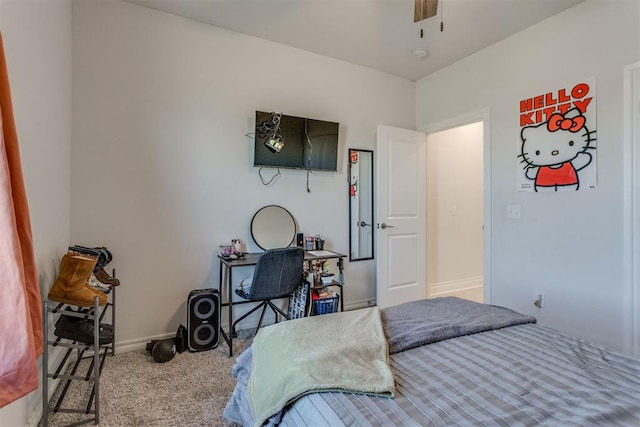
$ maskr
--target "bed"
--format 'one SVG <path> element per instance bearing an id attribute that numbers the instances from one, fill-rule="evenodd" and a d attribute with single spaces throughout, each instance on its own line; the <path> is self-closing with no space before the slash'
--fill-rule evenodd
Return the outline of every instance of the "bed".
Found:
<path id="1" fill-rule="evenodd" d="M 301 426 L 527 426 L 531 425 L 592 426 L 613 425 L 640 426 L 640 360 L 610 351 L 602 347 L 536 324 L 535 319 L 504 308 L 475 303 L 451 297 L 411 302 L 379 311 L 385 335 L 388 354 L 388 364 L 395 382 L 393 397 L 341 391 L 302 392 L 268 418 L 264 425 Z M 226 420 L 239 425 L 262 425 L 254 420 L 248 390 L 254 364 L 255 341 L 236 361 L 233 371 L 238 383 L 223 413 Z"/>

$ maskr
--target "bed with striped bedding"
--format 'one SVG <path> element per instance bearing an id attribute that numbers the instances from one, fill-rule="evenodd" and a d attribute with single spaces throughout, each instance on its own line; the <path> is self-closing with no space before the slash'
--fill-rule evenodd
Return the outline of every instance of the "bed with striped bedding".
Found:
<path id="1" fill-rule="evenodd" d="M 514 325 L 443 339 L 391 354 L 390 365 L 396 381 L 396 393 L 393 399 L 346 393 L 314 393 L 300 398 L 281 414 L 269 420 L 269 424 L 287 426 L 528 426 L 542 425 L 563 426 L 601 426 L 605 425 L 640 426 L 640 360 L 624 356 L 588 342 L 533 323 L 522 323 Z M 246 378 L 239 374 L 237 387 L 241 389 Z M 240 356 L 250 361 L 251 351 Z"/>

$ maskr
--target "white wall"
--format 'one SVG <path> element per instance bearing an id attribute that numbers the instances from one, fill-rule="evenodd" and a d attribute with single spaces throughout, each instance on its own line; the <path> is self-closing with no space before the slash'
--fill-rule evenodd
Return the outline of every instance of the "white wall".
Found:
<path id="1" fill-rule="evenodd" d="M 429 297 L 452 295 L 470 298 L 479 302 L 483 301 L 482 283 L 483 277 L 483 122 L 478 122 L 434 133 L 427 135 L 427 255 L 427 278 Z"/>
<path id="2" fill-rule="evenodd" d="M 22 164 L 30 212 L 34 243 L 35 258 L 42 292 L 45 297 L 57 274 L 60 258 L 68 245 L 70 232 L 70 167 L 71 123 L 71 6 L 69 1 L 35 1 L 2 0 L 0 4 L 0 29 L 2 33 L 10 82 Z M 42 392 L 38 390 L 0 410 L 0 425 L 7 426 L 35 425 L 39 418 Z"/>
<path id="3" fill-rule="evenodd" d="M 409 128 L 421 127 L 489 106 L 492 114 L 493 302 L 537 315 L 541 322 L 622 349 L 626 327 L 622 257 L 622 66 L 640 60 L 639 7 L 636 1 L 599 2 L 590 0 L 417 83 L 417 92 L 411 82 L 308 53 L 119 2 L 84 2 L 74 5 L 74 75 L 73 142 L 71 148 L 71 8 L 68 1 L 1 0 L 0 15 L 33 230 L 36 260 L 44 296 L 55 278 L 60 258 L 69 243 L 102 244 L 112 249 L 122 286 L 119 297 L 122 340 L 134 340 L 171 331 L 184 319 L 183 302 L 189 289 L 215 286 L 219 267 L 214 259 L 216 245 L 236 236 L 250 242 L 248 227 L 251 214 L 265 203 L 279 203 L 292 210 L 303 232 L 326 234 L 329 248 L 348 251 L 346 147 L 374 148 L 376 123 Z M 517 142 L 517 103 L 522 97 L 590 76 L 598 78 L 598 190 L 558 195 L 520 194 L 515 189 Z M 242 135 L 250 130 L 256 108 L 341 122 L 340 172 L 311 174 L 311 194 L 306 194 L 304 173 L 288 171 L 273 185 L 263 188 L 251 163 L 251 141 Z M 347 304 L 374 298 L 373 261 L 347 264 Z M 40 404 L 40 391 L 0 409 L 0 426 L 29 425 Z M 506 204 L 522 204 L 522 220 L 504 219 Z M 546 308 L 534 313 L 530 299 L 536 290 L 545 292 Z M 549 49 L 558 39 L 574 48 L 573 52 Z"/>
<path id="4" fill-rule="evenodd" d="M 537 316 L 539 322 L 620 350 L 629 350 L 629 317 L 623 248 L 623 67 L 640 59 L 640 1 L 587 1 L 417 82 L 417 128 L 487 107 L 491 109 L 492 220 L 492 303 L 506 306 Z M 518 100 L 581 80 L 594 75 L 597 81 L 597 146 L 598 188 L 590 191 L 548 194 L 518 192 L 516 188 L 516 159 L 519 143 Z M 518 220 L 505 218 L 507 204 L 521 204 L 522 218 Z M 535 291 L 544 292 L 545 307 L 537 312 L 531 303 Z"/>
<path id="5" fill-rule="evenodd" d="M 248 250 L 257 250 L 250 237 L 249 226 L 252 215 L 265 204 L 280 204 L 291 211 L 303 233 L 326 235 L 327 248 L 348 254 L 348 212 L 347 147 L 374 148 L 377 123 L 414 128 L 415 83 L 379 72 L 123 2 L 77 2 L 73 4 L 73 115 L 71 236 L 74 243 L 107 246 L 115 256 L 112 264 L 123 283 L 118 291 L 119 343 L 129 344 L 168 332 L 174 333 L 179 323 L 186 323 L 186 300 L 189 290 L 217 286 L 219 267 L 216 257 L 218 245 L 237 237 L 249 243 Z M 310 174 L 310 194 L 306 192 L 305 172 L 284 170 L 273 185 L 263 186 L 252 163 L 253 141 L 244 134 L 252 132 L 255 110 L 280 111 L 286 114 L 340 122 L 339 172 Z M 346 306 L 375 298 L 374 262 L 346 263 Z M 251 275 L 249 270 L 234 270 L 234 278 Z M 268 178 L 273 170 L 264 170 Z"/>

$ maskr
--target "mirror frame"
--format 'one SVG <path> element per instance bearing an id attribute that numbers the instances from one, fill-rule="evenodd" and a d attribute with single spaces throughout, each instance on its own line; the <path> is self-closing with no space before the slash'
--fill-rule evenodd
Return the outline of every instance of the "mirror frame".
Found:
<path id="1" fill-rule="evenodd" d="M 374 217 L 374 154 L 373 150 L 350 148 L 348 150 L 348 162 L 349 160 L 348 174 L 349 216 L 349 261 L 361 261 L 374 259 L 375 249 L 375 234 L 373 229 Z M 354 257 L 353 246 L 354 246 L 353 237 L 355 231 L 360 229 L 359 222 L 360 218 L 353 218 L 356 214 L 352 208 L 352 199 L 354 192 L 358 191 L 358 181 L 361 176 L 355 177 L 352 170 L 354 163 L 352 156 L 358 153 L 370 153 L 370 169 L 371 173 L 370 180 L 370 208 L 371 216 L 369 225 L 371 228 L 371 252 L 370 256 L 362 257 Z M 358 156 L 358 161 L 360 160 L 360 156 Z"/>
<path id="2" fill-rule="evenodd" d="M 250 229 L 251 235 L 253 240 L 260 249 L 265 250 L 271 249 L 279 247 L 289 247 L 295 240 L 297 230 L 297 226 L 294 218 L 292 214 L 286 209 L 281 206 L 277 205 L 266 205 L 258 210 L 253 216 L 251 220 Z M 275 208 L 280 209 L 282 213 L 287 215 L 291 219 L 291 223 L 293 227 L 293 232 L 289 241 L 285 244 L 284 240 L 287 236 L 284 237 L 282 241 L 284 246 L 263 247 L 263 245 L 267 246 L 264 241 L 260 242 L 256 238 L 256 232 L 253 231 L 256 225 L 256 218 L 260 219 L 259 215 L 262 211 L 263 216 L 268 208 Z"/>

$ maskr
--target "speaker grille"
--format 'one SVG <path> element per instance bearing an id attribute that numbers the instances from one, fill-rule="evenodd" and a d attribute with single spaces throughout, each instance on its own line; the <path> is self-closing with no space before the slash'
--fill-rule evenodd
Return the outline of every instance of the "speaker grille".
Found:
<path id="1" fill-rule="evenodd" d="M 218 291 L 214 289 L 191 290 L 188 299 L 188 319 L 187 323 L 188 337 L 188 347 L 190 351 L 202 351 L 211 349 L 217 347 L 219 340 L 220 308 L 220 300 Z"/>
<path id="2" fill-rule="evenodd" d="M 213 302 L 214 302 L 212 298 L 203 298 L 201 297 L 195 302 L 194 307 L 194 314 L 198 319 L 203 320 L 208 320 L 214 313 L 216 308 Z"/>

